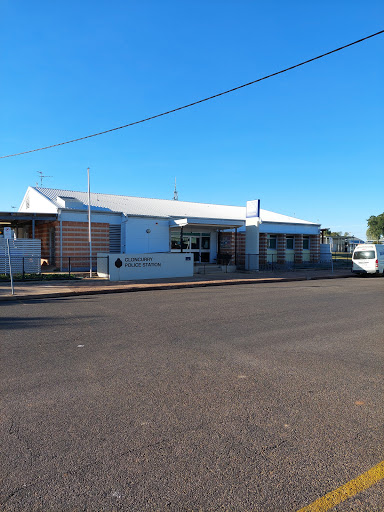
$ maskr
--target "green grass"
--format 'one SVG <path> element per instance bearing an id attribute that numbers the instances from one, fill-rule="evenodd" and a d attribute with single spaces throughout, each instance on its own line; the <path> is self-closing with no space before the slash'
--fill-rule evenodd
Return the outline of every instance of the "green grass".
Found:
<path id="1" fill-rule="evenodd" d="M 25 273 L 24 279 L 22 274 L 13 274 L 13 281 L 41 281 L 62 280 L 76 280 L 81 279 L 73 275 L 65 274 L 39 274 L 35 273 L 29 274 Z M 0 281 L 10 281 L 10 276 L 6 274 L 0 274 Z"/>

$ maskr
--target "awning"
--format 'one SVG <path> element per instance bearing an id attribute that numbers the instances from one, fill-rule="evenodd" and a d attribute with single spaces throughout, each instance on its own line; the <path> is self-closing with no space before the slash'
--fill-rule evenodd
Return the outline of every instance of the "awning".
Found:
<path id="1" fill-rule="evenodd" d="M 0 225 L 10 225 L 14 227 L 22 225 L 34 221 L 54 221 L 58 218 L 57 214 L 36 213 L 18 212 L 0 212 Z"/>
<path id="2" fill-rule="evenodd" d="M 199 226 L 206 227 L 212 227 L 220 229 L 230 229 L 237 228 L 245 226 L 245 220 L 223 219 L 196 218 L 195 218 L 184 218 L 180 219 L 174 219 L 170 221 L 170 228 L 179 228 L 188 226 L 193 227 Z"/>

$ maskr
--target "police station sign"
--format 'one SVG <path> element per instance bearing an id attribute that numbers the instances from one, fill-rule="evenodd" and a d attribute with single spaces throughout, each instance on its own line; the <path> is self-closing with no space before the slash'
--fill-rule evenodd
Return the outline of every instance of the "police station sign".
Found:
<path id="1" fill-rule="evenodd" d="M 193 275 L 193 255 L 188 253 L 164 253 L 142 254 L 116 254 L 98 253 L 97 262 L 97 272 L 100 277 L 108 277 L 110 281 L 152 279 L 167 277 L 187 277 Z"/>

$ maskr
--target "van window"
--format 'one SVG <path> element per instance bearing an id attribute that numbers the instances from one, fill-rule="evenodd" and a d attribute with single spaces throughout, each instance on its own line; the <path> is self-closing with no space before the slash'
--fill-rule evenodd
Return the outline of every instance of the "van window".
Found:
<path id="1" fill-rule="evenodd" d="M 375 259 L 375 251 L 369 250 L 371 251 L 358 251 L 354 253 L 353 259 Z"/>

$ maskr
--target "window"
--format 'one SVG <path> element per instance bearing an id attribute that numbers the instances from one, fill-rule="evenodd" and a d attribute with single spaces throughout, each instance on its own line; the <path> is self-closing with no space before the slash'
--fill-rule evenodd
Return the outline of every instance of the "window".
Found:
<path id="1" fill-rule="evenodd" d="M 309 237 L 304 237 L 303 240 L 303 250 L 309 250 L 310 248 L 310 242 Z"/>
<path id="2" fill-rule="evenodd" d="M 276 249 L 277 247 L 277 238 L 278 237 L 269 235 L 267 241 L 267 248 L 270 249 Z"/>
<path id="3" fill-rule="evenodd" d="M 294 238 L 292 237 L 287 237 L 286 240 L 286 249 L 288 249 L 289 251 L 289 249 L 293 250 L 294 248 Z"/>
<path id="4" fill-rule="evenodd" d="M 353 256 L 353 259 L 357 260 L 358 259 L 375 259 L 375 251 L 358 251 L 360 252 L 355 252 Z"/>
<path id="5" fill-rule="evenodd" d="M 199 249 L 200 243 L 200 238 L 195 236 L 191 236 L 193 237 L 190 237 L 191 243 L 191 249 Z"/>
<path id="6" fill-rule="evenodd" d="M 209 251 L 210 247 L 210 233 L 205 233 L 183 232 L 183 251 L 197 251 L 198 253 L 204 250 Z M 181 233 L 176 231 L 176 232 L 171 233 L 171 250 L 180 250 L 180 239 Z"/>
<path id="7" fill-rule="evenodd" d="M 172 235 L 171 238 L 171 249 L 176 250 L 180 250 L 180 235 L 178 232 L 176 235 Z M 185 236 L 183 236 L 183 250 L 186 250 L 190 248 L 189 246 L 190 244 L 190 238 Z"/>
<path id="8" fill-rule="evenodd" d="M 202 243 L 201 248 L 206 250 L 210 249 L 210 237 L 208 236 L 203 236 L 202 239 Z"/>

